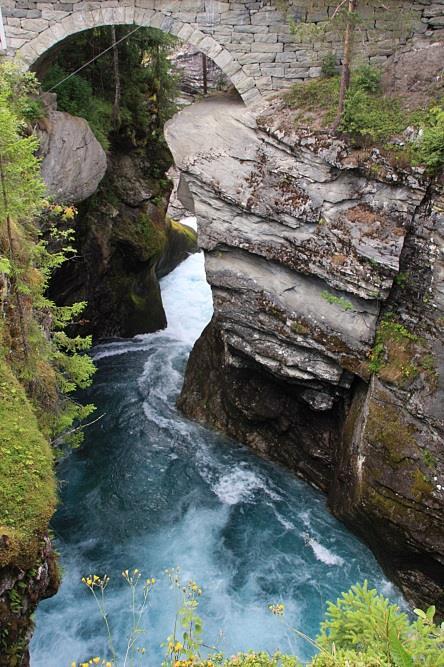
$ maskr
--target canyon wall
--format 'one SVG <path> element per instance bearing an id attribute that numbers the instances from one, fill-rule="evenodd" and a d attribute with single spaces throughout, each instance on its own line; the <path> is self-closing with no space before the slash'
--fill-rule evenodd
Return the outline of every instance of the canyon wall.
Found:
<path id="1" fill-rule="evenodd" d="M 342 141 L 321 132 L 297 131 L 276 103 L 256 118 L 239 101 L 215 98 L 182 111 L 166 125 L 166 138 L 182 176 L 178 191 L 185 208 L 197 214 L 199 245 L 205 250 L 207 277 L 213 291 L 214 317 L 192 351 L 179 404 L 188 417 L 213 426 L 246 443 L 265 456 L 282 463 L 327 493 L 331 510 L 371 545 L 386 570 L 412 602 L 423 606 L 434 602 L 443 610 L 444 544 L 443 506 L 444 502 L 443 341 L 444 306 L 442 240 L 444 222 L 442 185 L 432 184 L 420 169 L 396 169 L 376 150 L 353 150 Z"/>

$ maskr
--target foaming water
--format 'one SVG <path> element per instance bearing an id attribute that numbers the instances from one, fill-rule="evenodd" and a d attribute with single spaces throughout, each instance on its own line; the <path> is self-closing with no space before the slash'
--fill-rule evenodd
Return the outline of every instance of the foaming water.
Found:
<path id="1" fill-rule="evenodd" d="M 182 418 L 175 406 L 190 348 L 212 315 L 211 293 L 206 283 L 202 255 L 193 255 L 162 281 L 162 294 L 169 324 L 167 330 L 95 347 L 93 353 L 99 369 L 92 388 L 85 393 L 85 399 L 94 402 L 103 418 L 87 430 L 84 444 L 59 465 L 61 503 L 52 525 L 63 565 L 63 581 L 57 596 L 39 604 L 36 632 L 31 647 L 32 667 L 64 667 L 91 656 L 106 654 L 106 644 L 94 601 L 80 581 L 83 575 L 108 573 L 112 578 L 107 593 L 111 624 L 118 648 L 123 653 L 130 616 L 128 591 L 119 574 L 123 569 L 137 567 L 146 575 L 158 578 L 147 620 L 147 634 L 140 641 L 148 650 L 141 665 L 159 667 L 163 658 L 161 644 L 172 630 L 176 604 L 162 572 L 167 567 L 180 566 L 184 577 L 196 579 L 204 589 L 201 606 L 207 642 L 228 653 L 251 648 L 271 651 L 277 648 L 309 657 L 311 649 L 266 610 L 269 603 L 284 601 L 290 623 L 311 636 L 316 635 L 328 599 L 334 599 L 351 584 L 367 578 L 371 584 L 396 597 L 370 552 L 328 513 L 323 496 L 278 466 L 260 459 L 243 446 Z"/>

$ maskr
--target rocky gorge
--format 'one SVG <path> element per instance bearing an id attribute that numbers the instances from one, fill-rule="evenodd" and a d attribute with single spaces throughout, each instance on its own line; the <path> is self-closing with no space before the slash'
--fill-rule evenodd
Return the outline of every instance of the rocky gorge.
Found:
<path id="1" fill-rule="evenodd" d="M 95 339 L 116 336 L 130 336 L 164 328 L 166 321 L 157 280 L 169 272 L 189 254 L 197 249 L 194 231 L 167 216 L 166 211 L 171 187 L 168 181 L 152 177 L 153 157 L 142 146 L 120 147 L 117 139 L 106 154 L 84 119 L 57 110 L 56 94 L 44 94 L 47 112 L 38 125 L 43 176 L 50 196 L 56 200 L 78 205 L 79 212 L 75 222 L 77 256 L 61 267 L 49 291 L 60 306 L 85 300 L 88 304 L 78 328 L 81 333 L 94 335 Z M 160 160 L 170 160 L 167 154 Z"/>
<path id="2" fill-rule="evenodd" d="M 180 111 L 165 126 L 166 143 L 155 156 L 144 145 L 113 134 L 107 151 L 101 146 L 85 120 L 57 110 L 55 95 L 45 94 L 46 115 L 37 122 L 43 174 L 50 196 L 77 207 L 74 256 L 57 270 L 48 293 L 59 306 L 87 300 L 87 309 L 71 329 L 75 335 L 93 335 L 93 340 L 127 338 L 164 329 L 167 323 L 158 281 L 198 248 L 204 250 L 207 279 L 213 295 L 214 316 L 191 352 L 178 405 L 185 416 L 237 439 L 265 458 L 277 462 L 325 493 L 332 513 L 371 547 L 385 570 L 411 603 L 424 608 L 433 603 L 444 613 L 444 460 L 443 381 L 444 265 L 443 258 L 444 188 L 442 179 L 429 177 L 424 169 L 401 164 L 376 147 L 357 148 L 327 131 L 298 127 L 280 98 L 269 99 L 256 109 L 247 108 L 236 94 L 213 95 Z M 56 591 L 59 581 L 54 551 L 45 532 L 33 562 L 0 564 L 0 617 L 7 622 L 9 634 L 0 637 L 8 652 L 0 665 L 29 664 L 27 647 L 32 631 L 31 616 L 38 602 Z M 169 216 L 180 217 L 181 208 L 197 217 L 198 233 Z M 408 53 L 413 68 L 419 66 L 423 55 Z M 174 191 L 164 172 L 173 164 Z M 441 58 L 435 49 L 433 66 L 440 71 Z"/>
<path id="3" fill-rule="evenodd" d="M 421 170 L 396 168 L 377 150 L 358 151 L 325 132 L 297 131 L 276 102 L 255 115 L 235 99 L 215 98 L 182 111 L 166 125 L 165 134 L 181 176 L 178 192 L 185 207 L 197 215 L 199 244 L 205 251 L 207 277 L 213 293 L 215 315 L 192 351 L 179 404 L 188 417 L 210 425 L 242 441 L 265 456 L 280 462 L 327 493 L 331 510 L 368 543 L 409 600 L 420 606 L 435 603 L 443 610 L 444 545 L 443 504 L 444 499 L 442 386 L 443 352 L 443 186 L 430 181 Z"/>

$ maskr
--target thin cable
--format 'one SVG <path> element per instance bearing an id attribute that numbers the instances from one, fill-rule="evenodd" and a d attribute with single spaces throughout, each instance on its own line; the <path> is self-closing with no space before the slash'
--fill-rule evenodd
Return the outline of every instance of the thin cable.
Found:
<path id="1" fill-rule="evenodd" d="M 83 65 L 50 88 L 47 92 L 52 92 L 56 88 L 76 74 L 91 64 L 96 60 L 119 44 L 120 43 L 131 36 L 143 26 L 137 26 L 134 30 L 123 37 L 93 58 Z"/>

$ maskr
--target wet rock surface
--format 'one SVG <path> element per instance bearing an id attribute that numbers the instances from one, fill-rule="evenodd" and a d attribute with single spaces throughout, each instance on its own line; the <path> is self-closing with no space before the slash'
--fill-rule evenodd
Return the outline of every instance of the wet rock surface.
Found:
<path id="1" fill-rule="evenodd" d="M 199 244 L 205 249 L 207 274 L 213 293 L 215 316 L 192 352 L 179 405 L 188 416 L 212 425 L 251 445 L 262 454 L 280 461 L 327 492 L 332 510 L 367 541 L 410 601 L 425 606 L 434 602 L 443 610 L 444 532 L 443 318 L 444 310 L 442 239 L 444 221 L 441 186 L 429 182 L 420 170 L 395 170 L 376 150 L 361 154 L 326 133 L 297 132 L 273 106 L 256 118 L 235 100 L 219 99 L 207 100 L 181 112 L 165 127 L 167 140 L 181 174 L 182 202 L 197 213 Z"/>

